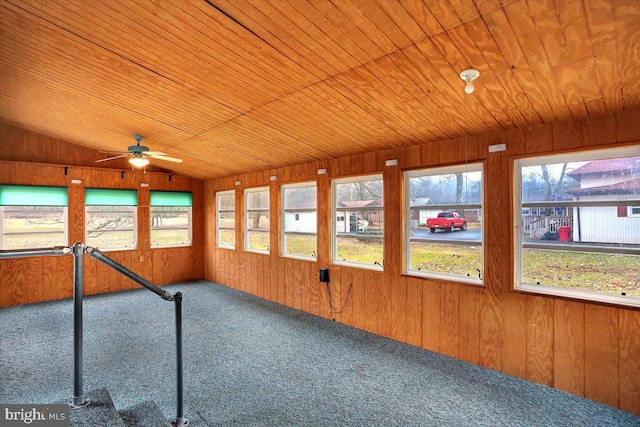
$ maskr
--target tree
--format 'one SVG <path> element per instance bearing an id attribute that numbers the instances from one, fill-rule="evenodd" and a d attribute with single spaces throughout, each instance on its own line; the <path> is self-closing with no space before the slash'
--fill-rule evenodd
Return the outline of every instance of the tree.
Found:
<path id="1" fill-rule="evenodd" d="M 532 167 L 523 168 L 522 184 L 523 188 L 523 201 L 557 201 L 566 199 L 567 190 L 571 183 L 567 181 L 569 165 L 567 162 L 560 165 L 543 165 Z M 547 217 L 553 213 L 553 207 L 547 207 L 544 212 Z"/>

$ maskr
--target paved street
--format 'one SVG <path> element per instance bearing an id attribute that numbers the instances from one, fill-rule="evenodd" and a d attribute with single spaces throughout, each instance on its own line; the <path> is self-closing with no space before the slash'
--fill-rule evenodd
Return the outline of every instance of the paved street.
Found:
<path id="1" fill-rule="evenodd" d="M 454 240 L 481 241 L 481 230 L 470 230 L 462 231 L 456 230 L 453 232 L 438 230 L 432 234 L 428 228 L 412 229 L 414 239 L 415 238 L 434 240 Z"/>

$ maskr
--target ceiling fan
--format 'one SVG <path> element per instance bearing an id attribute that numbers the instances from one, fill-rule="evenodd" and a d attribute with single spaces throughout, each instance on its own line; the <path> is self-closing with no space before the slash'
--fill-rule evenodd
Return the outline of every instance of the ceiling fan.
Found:
<path id="1" fill-rule="evenodd" d="M 101 153 L 114 155 L 112 157 L 96 160 L 96 162 L 103 162 L 125 157 L 130 157 L 129 162 L 136 167 L 143 167 L 149 164 L 148 158 L 152 158 L 162 160 L 178 163 L 182 163 L 182 159 L 172 157 L 168 156 L 164 153 L 156 151 L 149 151 L 148 147 L 139 144 L 143 140 L 143 136 L 135 133 L 134 138 L 137 142 L 136 145 L 129 146 L 126 152 L 110 151 L 99 151 Z"/>

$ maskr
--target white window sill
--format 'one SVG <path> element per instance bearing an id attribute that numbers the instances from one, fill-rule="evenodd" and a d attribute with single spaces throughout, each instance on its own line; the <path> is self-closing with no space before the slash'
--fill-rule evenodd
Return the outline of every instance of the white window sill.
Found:
<path id="1" fill-rule="evenodd" d="M 186 244 L 166 245 L 152 245 L 151 244 L 150 249 L 154 249 L 173 248 L 186 247 L 190 247 L 194 246 L 190 243 L 191 244 Z"/>
<path id="2" fill-rule="evenodd" d="M 332 264 L 350 267 L 370 270 L 382 272 L 384 270 L 382 266 L 375 264 L 368 264 L 362 263 L 352 262 L 341 260 L 333 260 Z"/>
<path id="3" fill-rule="evenodd" d="M 542 285 L 537 285 L 526 283 L 520 283 L 515 289 L 523 292 L 562 297 L 584 300 L 602 303 L 606 303 L 615 304 L 633 307 L 640 307 L 640 297 L 636 296 L 627 296 L 608 294 L 590 291 L 554 287 Z"/>
<path id="4" fill-rule="evenodd" d="M 221 249 L 234 250 L 236 249 L 236 246 L 224 245 L 216 245 L 213 247 Z"/>
<path id="5" fill-rule="evenodd" d="M 451 282 L 457 282 L 461 283 L 474 285 L 479 286 L 484 286 L 484 282 L 482 278 L 468 276 L 464 276 L 449 274 L 442 274 L 433 272 L 423 271 L 410 270 L 405 273 L 406 276 L 418 277 L 423 278 L 429 279 L 440 280 Z"/>
<path id="6" fill-rule="evenodd" d="M 317 262 L 317 258 L 312 256 L 307 256 L 295 254 L 284 253 L 280 255 L 285 258 L 289 258 L 294 259 L 306 261 Z"/>

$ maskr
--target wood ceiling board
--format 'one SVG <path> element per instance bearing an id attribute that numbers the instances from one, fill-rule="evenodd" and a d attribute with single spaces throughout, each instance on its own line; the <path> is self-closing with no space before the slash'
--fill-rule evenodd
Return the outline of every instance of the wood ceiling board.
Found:
<path id="1" fill-rule="evenodd" d="M 444 30 L 436 17 L 433 15 L 424 2 L 420 2 L 413 0 L 399 0 L 400 3 L 407 12 L 412 16 L 414 21 L 418 24 L 427 37 L 430 37 L 436 34 L 443 32 Z"/>
<path id="2" fill-rule="evenodd" d="M 529 10 L 543 46 L 556 83 L 563 95 L 574 117 L 583 117 L 588 115 L 585 104 L 581 98 L 580 86 L 575 71 L 576 56 L 583 58 L 586 54 L 573 55 L 568 46 L 572 45 L 572 50 L 579 50 L 575 47 L 576 43 L 588 47 L 590 43 L 588 35 L 583 39 L 567 40 L 566 22 L 561 22 L 558 9 L 535 8 Z M 577 15 L 573 14 L 572 19 L 585 21 L 584 13 Z M 554 3 L 548 3 L 549 7 Z M 579 51 L 585 51 L 580 47 Z"/>
<path id="3" fill-rule="evenodd" d="M 309 4 L 305 2 L 289 2 L 275 1 L 263 1 L 259 3 L 260 8 L 262 13 L 273 18 L 291 38 L 298 40 L 305 46 L 313 52 L 317 54 L 328 62 L 340 72 L 347 70 L 360 64 L 360 62 L 331 37 L 330 33 L 327 33 L 320 28 L 316 26 L 312 20 L 298 11 L 298 5 Z M 314 8 L 310 7 L 308 9 L 314 11 Z"/>
<path id="4" fill-rule="evenodd" d="M 259 159 L 271 167 L 275 164 L 284 164 L 289 165 L 303 162 L 307 158 L 304 153 L 305 147 L 303 143 L 296 139 L 283 134 L 272 128 L 267 128 L 252 117 L 243 116 L 217 127 L 212 131 L 202 134 L 207 138 L 214 139 L 235 149 L 239 152 Z"/>
<path id="5" fill-rule="evenodd" d="M 301 93 L 296 96 L 291 96 L 253 111 L 249 116 L 260 123 L 261 127 L 274 130 L 296 141 L 302 140 L 309 145 L 310 155 L 314 160 L 326 158 L 329 152 L 336 150 L 323 151 L 324 147 L 332 147 L 336 142 L 341 141 L 348 144 L 357 144 L 356 139 L 358 135 L 354 126 L 340 122 L 338 118 L 322 107 L 322 115 L 317 114 L 319 110 L 313 107 L 318 106 Z M 283 115 L 281 111 L 288 111 L 287 116 Z M 366 150 L 366 146 L 361 146 L 361 150 Z"/>
<path id="6" fill-rule="evenodd" d="M 318 10 L 333 26 L 331 34 L 340 39 L 348 39 L 350 44 L 354 44 L 368 55 L 361 61 L 364 63 L 386 54 L 381 48 L 377 45 L 347 16 L 332 2 L 308 2 L 312 7 Z M 296 2 L 296 7 L 301 4 L 306 4 L 307 2 Z M 352 52 L 353 57 L 357 57 L 355 53 Z"/>
<path id="7" fill-rule="evenodd" d="M 553 113 L 554 121 L 566 120 L 571 118 L 571 114 L 563 95 L 556 84 L 552 69 L 548 62 L 540 39 L 536 33 L 531 33 L 517 39 L 524 52 L 527 52 L 526 56 L 528 64 L 536 83 L 539 87 L 547 102 L 550 106 Z"/>
<path id="8" fill-rule="evenodd" d="M 168 169 L 172 172 L 177 174 L 202 180 L 215 179 L 233 174 L 232 170 L 220 165 L 221 164 L 203 161 L 198 157 L 189 157 L 176 153 L 171 156 L 180 157 L 185 161 L 182 163 L 175 163 L 163 161 L 156 159 L 150 159 L 150 165 L 163 168 Z"/>
<path id="9" fill-rule="evenodd" d="M 431 38 L 418 43 L 416 45 L 435 70 L 434 78 L 437 82 L 436 87 L 449 99 L 451 104 L 456 105 L 463 106 L 465 101 L 464 82 L 459 78 L 459 73 L 469 66 L 461 66 L 457 69 L 451 65 L 452 61 L 458 61 L 453 55 L 447 52 L 450 47 L 451 40 L 447 33 L 441 33 Z M 490 132 L 502 129 L 500 123 L 478 102 L 468 103 L 466 127 L 469 132 L 480 133 Z M 480 81 L 476 81 L 476 85 L 479 85 Z"/>
<path id="10" fill-rule="evenodd" d="M 472 0 L 478 12 L 482 15 L 486 15 L 491 13 L 503 7 L 499 0 Z"/>
<path id="11" fill-rule="evenodd" d="M 476 80 L 477 92 L 474 91 L 475 102 L 480 103 L 493 117 L 504 130 L 518 126 L 525 126 L 529 125 L 522 118 L 519 112 L 524 106 L 516 106 L 508 94 L 505 94 L 505 88 L 493 71 L 482 51 L 476 45 L 476 35 L 471 36 L 466 29 L 466 23 L 450 30 L 447 34 L 451 37 L 447 42 L 452 43 L 457 49 L 447 49 L 447 52 L 458 52 L 459 56 L 449 55 L 448 59 L 454 70 L 463 70 L 468 68 L 472 65 L 480 71 L 481 80 Z M 468 101 L 469 96 L 465 94 L 465 102 Z M 460 79 L 460 83 L 464 88 L 465 83 Z M 504 63 L 499 63 L 493 65 L 499 67 Z"/>
<path id="12" fill-rule="evenodd" d="M 400 46 L 396 45 L 385 33 L 383 29 L 377 27 L 359 7 L 350 0 L 335 0 L 334 3 L 339 10 L 345 15 L 347 19 L 354 23 L 366 37 L 382 50 L 383 54 L 387 54 L 397 50 Z"/>
<path id="13" fill-rule="evenodd" d="M 488 102 L 492 103 L 488 107 L 491 111 L 498 110 L 496 104 L 500 105 L 511 121 L 519 128 L 531 126 L 541 122 L 541 117 L 536 110 L 543 109 L 548 105 L 544 103 L 538 103 L 539 99 L 534 99 L 537 88 L 531 96 L 525 91 L 514 75 L 510 66 L 501 53 L 483 20 L 473 20 L 451 32 L 458 46 L 469 46 L 469 58 L 475 52 L 480 52 L 488 70 L 490 70 L 486 84 L 483 74 L 477 84 L 481 88 L 487 88 Z M 475 57 L 471 63 L 476 63 Z M 482 91 L 478 96 L 483 97 Z M 536 109 L 534 102 L 538 104 Z"/>
<path id="14" fill-rule="evenodd" d="M 3 117 L 3 121 L 19 127 L 59 139 L 97 150 L 113 151 L 120 150 L 127 142 L 122 134 L 116 133 L 108 129 L 98 127 L 79 119 L 74 119 L 72 115 L 65 114 L 58 109 L 41 107 L 32 105 L 22 99 L 16 99 L 0 94 L 0 113 Z M 22 118 L 28 115 L 33 117 L 26 126 Z M 129 137 L 133 140 L 133 134 Z"/>
<path id="15" fill-rule="evenodd" d="M 511 70 L 511 74 L 524 93 L 536 112 L 543 122 L 551 122 L 555 120 L 556 116 L 540 86 L 536 82 L 536 78 L 534 74 L 531 70 L 525 55 L 518 43 L 514 43 L 515 36 L 512 32 L 509 22 L 503 10 L 499 9 L 489 14 L 484 16 L 483 23 L 490 34 L 485 37 L 491 38 L 494 43 L 490 43 L 482 36 L 480 36 L 479 48 L 487 48 L 494 49 L 490 46 L 495 46 L 500 55 L 504 57 L 506 63 Z M 474 27 L 480 34 L 484 33 L 479 24 Z M 505 78 L 509 78 L 508 74 Z"/>
<path id="16" fill-rule="evenodd" d="M 566 41 L 566 47 L 571 57 L 574 61 L 578 61 L 593 57 L 593 53 L 591 48 L 593 41 L 587 25 L 587 19 L 585 5 L 578 2 L 568 2 L 556 2 L 559 20 L 562 26 L 562 30 Z"/>
<path id="17" fill-rule="evenodd" d="M 308 144 L 309 156 L 308 161 L 331 158 L 349 154 L 358 151 L 362 152 L 373 149 L 389 147 L 390 141 L 394 141 L 398 138 L 394 132 L 378 123 L 362 127 L 360 123 L 376 120 L 360 108 L 346 112 L 337 109 L 330 103 L 326 102 L 333 96 L 339 95 L 327 81 L 321 84 L 324 89 L 332 89 L 328 92 L 317 91 L 315 87 L 300 92 L 299 96 L 291 96 L 281 101 L 287 108 L 282 108 L 276 103 L 264 107 L 251 113 L 250 117 L 254 117 L 266 127 L 273 127 L 297 140 L 301 140 Z M 279 115 L 279 110 L 286 110 L 292 113 L 286 117 Z M 313 113 L 320 110 L 324 111 L 321 116 Z M 347 120 L 343 117 L 349 113 L 352 119 Z M 314 148 L 319 151 L 313 155 Z M 378 130 L 374 135 L 371 130 Z"/>
<path id="18" fill-rule="evenodd" d="M 221 89 L 226 86 L 230 90 L 244 90 L 250 97 L 252 106 L 258 105 L 301 88 L 292 85 L 284 78 L 277 79 L 270 76 L 275 70 L 253 60 L 250 67 L 243 65 L 244 59 L 218 44 L 209 34 L 213 32 L 210 28 L 189 16 L 177 8 L 180 2 L 164 3 L 164 5 L 172 6 L 171 13 L 163 8 L 157 6 L 151 9 L 152 3 L 127 1 L 123 3 L 139 21 L 133 24 L 138 35 L 145 26 L 150 39 L 159 38 L 164 34 L 163 38 L 166 42 L 163 47 L 168 49 L 166 53 L 172 56 L 176 55 L 188 64 L 187 72 L 191 72 L 200 84 L 219 82 L 224 79 L 224 84 L 216 85 Z M 156 16 L 162 18 L 162 22 L 152 23 L 151 18 Z M 257 66 L 261 72 L 252 71 Z M 239 95 L 235 91 L 232 100 Z M 177 47 L 172 51 L 172 44 Z M 230 99 L 224 101 L 230 104 Z"/>
<path id="19" fill-rule="evenodd" d="M 457 10 L 449 0 L 433 0 L 425 3 L 428 8 L 438 21 L 444 30 L 447 31 L 462 24 L 462 21 Z M 475 7 L 471 2 L 467 2 L 470 6 Z"/>
<path id="20" fill-rule="evenodd" d="M 449 139 L 463 133 L 463 127 L 465 120 L 459 106 L 452 106 L 448 99 L 441 93 L 431 81 L 431 68 L 424 67 L 428 62 L 417 59 L 422 55 L 415 45 L 406 48 L 389 56 L 390 60 L 404 73 L 407 79 L 411 80 L 416 87 L 414 94 L 415 97 L 426 105 L 431 107 L 432 119 Z M 401 80 L 405 78 L 400 77 Z"/>
<path id="21" fill-rule="evenodd" d="M 304 87 L 317 81 L 317 77 L 309 73 L 300 66 L 286 57 L 227 16 L 219 13 L 217 9 L 206 2 L 195 0 L 176 2 L 172 0 L 153 0 L 162 4 L 175 4 L 196 21 L 196 26 L 202 34 L 206 34 L 208 44 L 219 44 L 234 55 L 241 57 L 242 61 L 232 58 L 230 60 L 242 63 L 251 71 L 258 69 L 278 80 L 286 80 L 295 87 Z"/>
<path id="22" fill-rule="evenodd" d="M 79 102 L 86 106 L 85 97 L 104 100 L 115 105 L 119 103 L 131 111 L 146 111 L 151 104 L 157 111 L 158 117 L 168 122 L 177 118 L 187 122 L 189 127 L 197 126 L 196 120 L 203 115 L 205 122 L 200 124 L 202 131 L 218 120 L 224 121 L 233 116 L 234 112 L 214 101 L 204 99 L 180 86 L 159 77 L 155 74 L 110 54 L 72 39 L 64 38 L 56 38 L 57 34 L 46 25 L 31 25 L 22 18 L 21 24 L 9 19 L 16 16 L 8 12 L 2 14 L 2 23 L 4 27 L 15 30 L 13 34 L 22 36 L 12 39 L 4 38 L 0 40 L 0 51 L 4 59 L 2 67 L 11 66 L 22 79 L 27 71 L 41 76 L 52 84 L 79 94 L 70 98 L 69 102 Z M 49 92 L 42 91 L 42 98 L 50 97 Z M 170 102 L 164 112 L 158 107 Z M 189 101 L 199 101 L 203 106 L 199 109 L 197 104 Z M 28 31 L 34 29 L 35 37 Z"/>
<path id="23" fill-rule="evenodd" d="M 298 22 L 298 26 L 309 33 L 311 37 L 319 40 L 323 39 L 329 50 L 339 52 L 345 50 L 341 57 L 345 57 L 344 63 L 350 68 L 373 59 L 373 58 L 360 43 L 355 42 L 349 36 L 349 32 L 344 29 L 344 19 L 339 26 L 334 24 L 321 10 L 323 5 L 328 5 L 334 10 L 331 3 L 319 2 L 296 1 L 290 3 L 291 8 L 288 11 L 289 19 L 293 19 Z M 275 0 L 274 5 L 276 7 L 282 4 L 279 0 Z"/>
<path id="24" fill-rule="evenodd" d="M 7 73 L 3 73 L 1 89 L 6 98 L 8 103 L 0 106 L 0 114 L 15 121 L 20 120 L 19 124 L 30 128 L 34 127 L 36 122 L 42 123 L 40 115 L 44 111 L 55 114 L 64 120 L 58 122 L 64 129 L 59 129 L 55 134 L 62 138 L 66 132 L 73 126 L 84 128 L 90 126 L 100 129 L 106 129 L 127 139 L 131 138 L 134 133 L 156 134 L 161 135 L 162 146 L 168 146 L 183 139 L 190 135 L 170 125 L 165 124 L 153 118 L 126 109 L 122 109 L 98 99 L 82 91 L 71 89 L 69 85 L 58 87 L 55 81 L 37 76 L 32 75 L 23 69 L 21 76 L 17 76 Z M 21 101 L 21 116 L 12 110 L 9 99 Z M 27 77 L 32 84 L 28 86 L 21 84 Z M 55 94 L 51 96 L 41 96 L 48 92 Z M 68 100 L 72 98 L 78 101 L 72 104 Z M 6 67 L 2 66 L 0 70 L 4 71 Z M 35 82 L 38 87 L 32 87 Z M 40 82 L 41 78 L 47 81 Z"/>
<path id="25" fill-rule="evenodd" d="M 401 106 L 407 120 L 414 119 L 412 127 L 416 129 L 422 141 L 444 139 L 448 138 L 446 127 L 441 128 L 438 121 L 434 120 L 437 116 L 428 100 L 427 96 L 420 97 L 419 94 L 424 94 L 418 86 L 397 66 L 392 57 L 401 56 L 396 52 L 368 64 L 364 68 L 368 69 L 371 80 L 376 76 L 378 81 L 376 86 L 382 98 L 395 106 Z M 401 109 L 397 107 L 396 111 Z"/>
<path id="26" fill-rule="evenodd" d="M 613 1 L 615 21 L 616 44 L 618 48 L 618 57 L 620 65 L 623 105 L 624 108 L 631 108 L 640 102 L 640 85 L 638 77 L 638 64 L 640 60 L 640 6 L 638 2 L 626 0 Z"/>
<path id="27" fill-rule="evenodd" d="M 426 34 L 410 14 L 403 6 L 400 2 L 383 1 L 383 2 L 374 3 L 388 15 L 390 19 L 394 22 L 395 26 L 401 30 L 409 40 L 411 44 L 426 38 Z M 367 0 L 357 0 L 361 3 Z"/>
<path id="28" fill-rule="evenodd" d="M 405 34 L 404 24 L 398 24 L 381 5 L 383 3 L 366 0 L 350 0 L 361 12 L 362 16 L 365 16 L 376 28 L 381 30 L 384 34 L 393 44 L 398 49 L 405 47 L 424 37 L 418 37 L 417 40 L 413 40 Z M 406 20 L 405 22 L 407 27 L 411 29 L 413 20 L 405 12 L 404 16 Z M 413 22 L 414 31 L 419 29 Z M 392 11 L 394 9 L 386 8 Z"/>
<path id="29" fill-rule="evenodd" d="M 456 12 L 462 24 L 465 24 L 480 17 L 480 13 L 475 4 L 475 2 L 466 0 L 447 0 L 450 5 Z"/>
<path id="30" fill-rule="evenodd" d="M 140 68 L 145 68 L 169 81 L 174 84 L 179 84 L 186 87 L 191 91 L 213 98 L 222 105 L 232 105 L 235 110 L 249 109 L 253 106 L 273 98 L 264 93 L 260 99 L 261 90 L 241 91 L 239 96 L 228 95 L 229 88 L 243 89 L 247 84 L 236 78 L 233 73 L 224 86 L 211 70 L 217 70 L 222 64 L 218 62 L 209 64 L 200 57 L 195 56 L 188 47 L 184 49 L 172 49 L 173 43 L 159 37 L 152 33 L 150 37 L 144 37 L 148 32 L 144 26 L 138 24 L 132 20 L 117 32 L 104 28 L 101 33 L 91 34 L 82 34 L 82 37 L 91 39 L 93 43 L 103 46 L 110 52 L 123 58 L 118 62 L 125 60 Z M 77 17 L 81 22 L 75 25 L 82 26 L 89 18 L 85 17 Z M 104 22 L 103 17 L 97 17 L 92 18 L 100 22 Z M 159 51 L 163 54 L 151 54 L 152 51 Z M 128 50 L 124 51 L 119 46 L 126 46 Z M 130 27 L 136 27 L 136 32 L 132 31 Z M 197 49 L 192 49 L 193 52 L 201 52 Z M 73 31 L 82 31 L 82 27 Z M 225 70 L 215 72 L 220 74 Z M 180 67 L 174 64 L 183 64 Z M 181 57 L 180 61 L 174 60 Z M 194 68 L 194 64 L 200 65 Z"/>
<path id="31" fill-rule="evenodd" d="M 311 86 L 301 93 L 307 96 L 311 102 L 317 103 L 327 110 L 333 113 L 336 121 L 340 121 L 346 130 L 351 126 L 355 135 L 357 135 L 358 139 L 368 141 L 363 145 L 376 146 L 389 146 L 389 141 L 396 141 L 401 145 L 411 144 L 408 140 L 402 141 L 400 135 L 393 129 L 387 126 L 359 105 L 358 105 L 338 91 L 334 85 L 332 79 Z"/>
<path id="32" fill-rule="evenodd" d="M 225 143 L 225 137 L 223 133 L 216 133 L 210 132 L 203 136 L 195 137 L 185 141 L 174 149 L 186 158 L 207 159 L 213 164 L 218 164 L 235 174 L 248 169 L 259 170 L 263 170 L 269 167 L 268 163 L 257 157 L 255 151 L 251 149 L 250 141 L 246 141 L 241 150 L 239 147 L 233 147 Z"/>
<path id="33" fill-rule="evenodd" d="M 411 144 L 416 144 L 420 142 L 420 136 L 404 119 L 410 122 L 415 121 L 411 118 L 407 118 L 403 111 L 399 111 L 403 118 L 398 117 L 395 111 L 388 109 L 396 106 L 389 106 L 389 104 L 372 84 L 376 82 L 371 79 L 368 70 L 361 70 L 355 69 L 335 77 L 336 86 L 334 86 L 339 92 L 357 102 L 360 107 L 375 117 L 381 122 L 401 135 L 403 141 L 407 141 Z M 378 82 L 376 85 L 381 86 Z"/>
<path id="34" fill-rule="evenodd" d="M 105 56 L 118 63 L 145 69 L 177 85 L 185 86 L 192 91 L 217 97 L 220 105 L 230 105 L 235 109 L 248 109 L 271 98 L 265 95 L 261 99 L 256 101 L 250 91 L 241 91 L 234 96 L 229 95 L 225 85 L 220 84 L 218 79 L 206 79 L 198 70 L 193 68 L 193 64 L 201 64 L 201 60 L 187 48 L 174 50 L 173 44 L 157 34 L 146 29 L 146 25 L 152 25 L 149 21 L 143 20 L 136 14 L 131 13 L 131 19 L 107 6 L 115 6 L 114 2 L 107 4 L 97 3 L 95 8 L 82 9 L 83 4 L 71 2 L 62 4 L 48 1 L 46 12 L 32 7 L 30 10 L 41 14 L 44 21 L 54 21 L 56 27 L 64 28 L 66 34 L 65 38 L 84 45 L 83 49 L 91 49 L 99 54 L 92 57 L 98 59 Z M 228 76 L 226 84 L 232 88 L 240 89 L 246 87 L 246 83 L 239 82 L 233 73 Z M 35 5 L 39 3 L 27 2 L 26 5 Z M 147 23 L 142 26 L 137 20 Z M 90 64 L 94 62 L 84 60 Z M 218 62 L 218 66 L 224 65 Z"/>
<path id="35" fill-rule="evenodd" d="M 79 0 L 0 0 L 0 55 L 8 60 L 0 66 L 1 120 L 89 147 L 119 149 L 122 140 L 128 146 L 132 133 L 142 133 L 154 150 L 181 150 L 181 143 L 195 139 L 213 148 L 190 154 L 198 160 L 238 174 L 378 150 L 394 149 L 420 143 L 589 116 L 609 114 L 640 104 L 637 70 L 640 63 L 640 2 L 631 0 L 595 0 L 566 2 L 513 0 L 428 1 L 398 0 L 299 0 L 284 2 L 277 0 L 139 0 L 104 0 L 91 3 Z M 465 96 L 458 72 L 471 66 L 482 71 L 473 96 Z M 229 150 L 226 159 L 215 158 L 221 144 Z M 235 159 L 234 168 L 225 166 Z"/>
<path id="36" fill-rule="evenodd" d="M 266 43 L 280 53 L 296 63 L 320 81 L 332 75 L 337 74 L 338 70 L 325 59 L 321 57 L 299 41 L 291 38 L 279 24 L 269 17 L 264 15 L 259 8 L 261 2 L 239 2 L 223 0 L 210 1 L 223 12 L 244 27 L 248 29 Z"/>
<path id="37" fill-rule="evenodd" d="M 619 80 L 620 73 L 617 46 L 615 42 L 615 31 L 613 15 L 613 9 L 610 1 L 592 1 L 584 3 L 588 27 L 591 35 L 593 52 L 598 85 L 603 96 L 604 110 L 604 114 L 611 114 L 620 109 L 622 105 L 620 93 L 622 87 L 614 82 Z"/>
<path id="38" fill-rule="evenodd" d="M 445 79 L 440 73 L 440 70 L 430 63 L 429 57 L 433 58 L 435 54 L 433 47 L 424 50 L 428 51 L 427 56 L 420 48 L 420 46 L 425 47 L 426 42 L 419 45 L 410 46 L 401 51 L 407 58 L 406 62 L 401 56 L 397 54 L 391 56 L 392 60 L 402 62 L 402 68 L 404 72 L 411 76 L 413 81 L 421 88 L 428 88 L 429 96 L 437 111 L 442 111 L 451 122 L 448 127 L 451 129 L 459 129 L 454 136 L 463 134 L 462 128 L 468 125 L 467 120 L 463 114 L 464 110 L 462 107 L 466 98 L 460 87 L 464 87 L 464 81 L 454 79 L 455 88 L 449 84 L 449 80 Z M 452 73 L 457 76 L 452 70 L 447 70 L 447 73 Z"/>
<path id="39" fill-rule="evenodd" d="M 5 117 L 13 123 L 26 128 L 34 128 L 36 122 L 43 124 L 40 115 L 44 112 L 50 112 L 60 118 L 56 132 L 45 125 L 42 131 L 64 139 L 65 132 L 75 127 L 92 127 L 96 129 L 109 130 L 109 134 L 118 134 L 120 139 L 130 143 L 134 133 L 143 133 L 148 136 L 156 134 L 161 135 L 160 139 L 163 148 L 181 140 L 191 135 L 140 112 L 124 109 L 94 97 L 89 92 L 74 88 L 48 76 L 42 76 L 24 68 L 16 72 L 6 71 L 16 64 L 3 61 L 0 65 L 0 93 L 4 94 L 6 102 L 0 105 L 0 117 Z M 20 101 L 20 113 L 14 111 L 11 102 Z M 81 140 L 70 140 L 70 142 L 81 143 Z M 24 84 L 25 80 L 29 81 L 29 85 Z M 90 133 L 95 138 L 100 136 Z"/>

